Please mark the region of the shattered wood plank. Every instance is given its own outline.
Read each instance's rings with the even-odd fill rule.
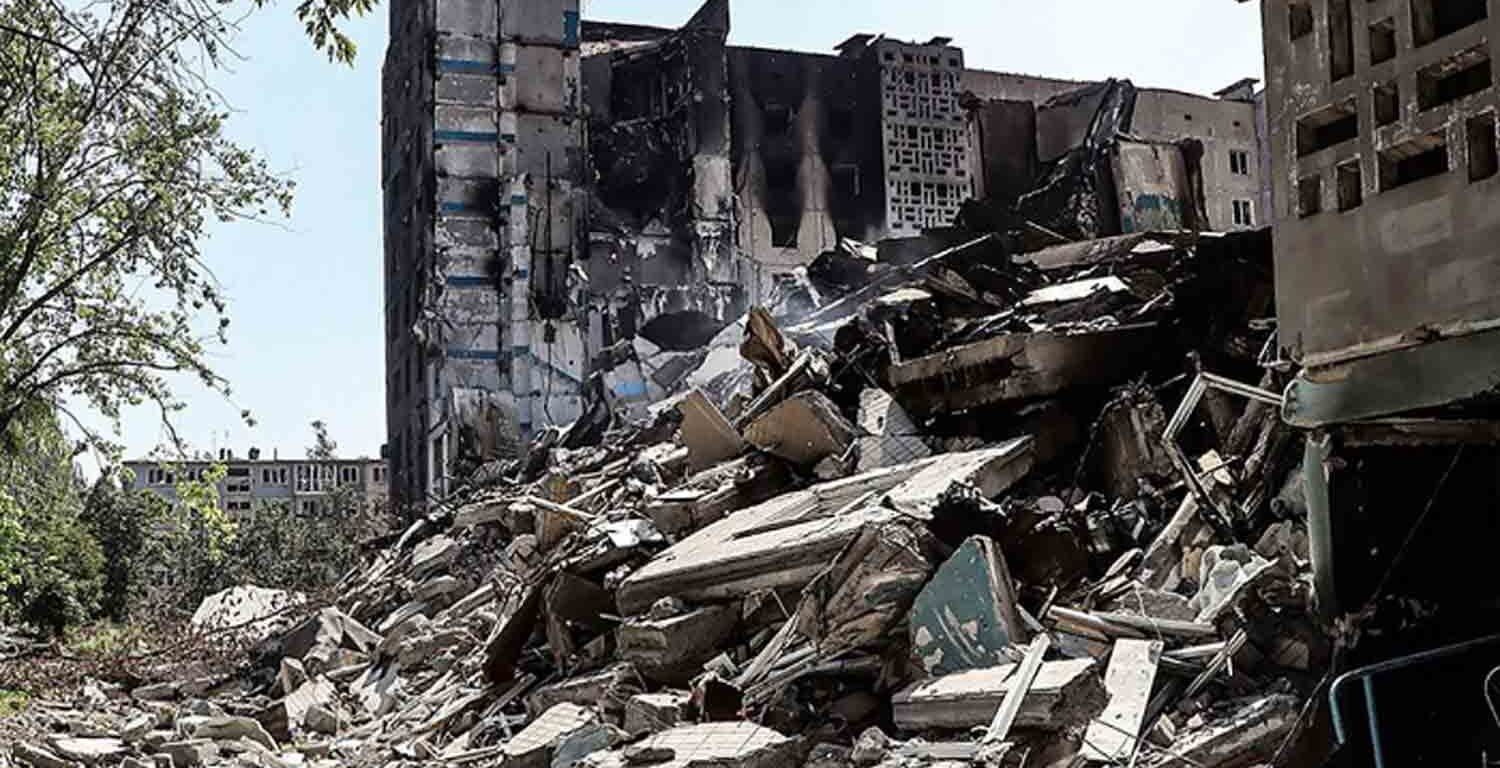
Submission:
[[[742,429],[757,417],[783,398],[796,380],[812,367],[813,355],[810,351],[804,351],[791,366],[786,373],[769,385],[760,395],[756,397],[734,421],[733,426],[738,429]]]
[[[901,402],[912,410],[929,413],[948,413],[993,403],[1045,397],[1069,389],[1108,384],[1125,376],[1140,362],[1140,354],[1154,341],[1156,326],[1153,322],[1078,333],[1009,333],[892,366],[888,375]]]
[[[1081,753],[1088,762],[1128,763],[1140,734],[1164,645],[1160,641],[1120,640],[1115,643],[1106,672],[1105,687],[1110,700],[1096,721],[1089,723]]]
[[[997,744],[1005,741],[1019,713],[1024,700],[1035,682],[1040,671],[1046,653],[1050,646],[1050,637],[1042,632],[1032,641],[1009,689],[981,741],[984,744]]]

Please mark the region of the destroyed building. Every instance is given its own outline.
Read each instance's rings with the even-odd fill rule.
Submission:
[[[576,0],[523,3],[434,0],[393,5],[383,81],[383,124],[388,452],[396,497],[406,503],[442,493],[465,466],[518,453],[538,430],[582,417],[592,386],[612,386],[614,396],[645,403],[662,397],[661,389],[635,380],[589,383],[621,358],[692,352],[745,310],[794,289],[797,271],[848,239],[930,250],[924,235],[965,219],[1004,219],[1025,194],[1038,237],[1062,239],[1170,229],[1233,231],[1260,224],[1262,172],[1252,81],[1213,98],[1135,87],[1127,82],[1083,83],[966,68],[963,50],[945,37],[918,43],[857,34],[827,54],[728,46],[729,3],[710,1],[679,30],[580,20]]]

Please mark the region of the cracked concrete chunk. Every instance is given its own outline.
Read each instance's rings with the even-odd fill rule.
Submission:
[[[656,768],[784,768],[794,765],[797,741],[770,729],[747,722],[716,722],[674,728],[651,736],[633,745],[627,750],[612,750],[591,755],[579,764],[580,768],[623,768],[628,765],[648,764]]]
[[[841,456],[848,450],[855,436],[853,428],[828,398],[819,391],[803,391],[777,404],[751,422],[745,429],[745,438],[754,445],[771,454],[800,465],[811,466],[830,456]]]
[[[1017,665],[1008,664],[988,668],[965,671],[914,684],[892,697],[894,723],[903,730],[945,729],[958,730],[988,725],[1011,687]],[[1044,662],[1024,699],[1014,725],[1053,731],[1085,723],[1103,707],[1106,696],[1092,658]]]

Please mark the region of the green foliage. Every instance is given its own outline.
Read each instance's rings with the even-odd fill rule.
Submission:
[[[130,607],[145,598],[152,576],[152,568],[166,562],[162,528],[171,518],[171,508],[160,496],[144,491],[131,493],[124,490],[107,474],[95,483],[84,503],[81,518],[100,547],[105,559],[103,596],[100,608],[103,616],[114,621],[128,620]]]
[[[331,60],[352,65],[357,52],[356,44],[338,28],[340,22],[369,13],[376,5],[375,0],[301,0],[296,9],[297,19],[303,23],[307,34],[317,49],[326,53]],[[257,6],[267,5],[270,0],[253,0]]]
[[[79,517],[82,505],[72,467],[72,450],[56,421],[49,413],[32,410],[3,434],[4,450],[0,452],[0,565],[4,570],[0,616],[57,634],[69,626],[89,618],[99,609],[104,583],[104,554]]]
[[[9,717],[20,713],[26,710],[30,703],[30,696],[23,691],[0,688],[0,718]]]
[[[307,449],[307,458],[317,460],[332,460],[336,458],[337,452],[337,444],[329,435],[326,422],[319,420],[314,420],[310,425],[314,432],[314,444]]]
[[[358,543],[372,532],[372,517],[354,489],[341,489],[328,495],[325,508],[309,515],[285,502],[264,503],[257,506],[250,517],[240,524],[229,559],[233,582],[309,592],[332,586],[358,562]]]
[[[165,423],[183,406],[167,386],[170,374],[187,374],[228,396],[228,385],[209,365],[209,347],[227,341],[226,303],[199,250],[207,222],[253,218],[290,207],[292,184],[270,173],[262,160],[222,135],[227,111],[204,80],[204,71],[216,65],[231,28],[220,3],[203,0],[117,0],[67,5],[46,0],[8,0],[0,4],[0,429],[39,403],[62,411],[70,397],[117,421],[123,407],[156,405]]]

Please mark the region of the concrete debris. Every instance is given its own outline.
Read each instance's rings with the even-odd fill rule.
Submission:
[[[943,246],[915,238],[898,261],[856,244],[806,277],[797,323],[762,307],[725,326],[714,313],[675,329],[695,311],[667,301],[649,334],[621,333],[612,378],[569,429],[541,431],[527,452],[433,506],[346,576],[331,603],[260,641],[241,674],[208,687],[188,679],[148,680],[116,696],[89,696],[88,713],[113,713],[86,738],[108,740],[109,764],[167,756],[172,767],[430,763],[565,768],[762,768],[965,765],[1107,763],[1218,765],[1229,752],[1256,753],[1290,731],[1294,713],[1315,691],[1336,642],[1311,601],[1311,575],[1323,535],[1306,520],[1320,501],[1266,419],[1270,406],[1222,397],[1204,422],[1169,420],[1161,403],[1181,401],[1208,365],[1249,375],[1267,344],[1268,241],[1263,234],[1182,232],[1029,247],[1026,240],[987,234]],[[17,761],[44,768],[87,763],[91,752],[39,736],[12,749]],[[723,37],[718,33],[610,54],[649,71]],[[1053,179],[1058,196],[1080,205],[1079,168],[1109,161],[1106,151]],[[1169,428],[1186,455],[1203,457],[1190,484],[1162,438]],[[652,145],[667,136],[631,119],[611,134]],[[1090,97],[1106,115],[1124,108],[1128,90],[1117,85]],[[1257,386],[1274,390],[1286,383],[1274,368]]]

